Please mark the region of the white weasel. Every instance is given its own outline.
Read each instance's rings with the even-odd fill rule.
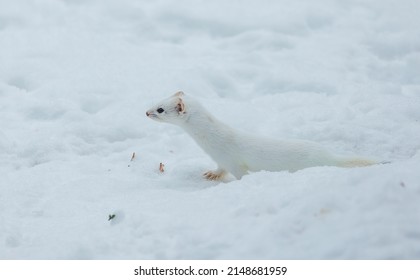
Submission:
[[[301,140],[279,140],[267,139],[233,129],[215,118],[200,104],[192,98],[180,91],[174,95],[162,101],[156,106],[147,111],[146,115],[153,120],[175,124],[183,128],[197,143],[218,165],[217,170],[204,173],[204,177],[210,180],[222,179],[229,172],[239,180],[250,171],[278,171],[285,170],[292,171],[315,166],[328,166],[351,167],[366,166],[378,163],[374,161],[357,157],[351,158],[333,155],[317,143]]]

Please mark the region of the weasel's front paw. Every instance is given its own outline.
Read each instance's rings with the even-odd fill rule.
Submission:
[[[220,180],[225,176],[226,172],[223,170],[217,170],[215,171],[209,171],[203,174],[204,177],[208,180]]]

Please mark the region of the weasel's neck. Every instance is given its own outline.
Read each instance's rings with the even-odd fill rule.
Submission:
[[[203,110],[195,111],[196,112],[191,112],[188,120],[184,123],[182,127],[190,134],[194,137],[196,136],[200,136],[212,134],[222,134],[234,130],[214,117],[207,111]]]
[[[194,109],[189,112],[190,115],[187,121],[180,126],[186,131],[202,148],[208,152],[210,152],[209,149],[215,148],[221,143],[230,142],[235,132],[235,130],[227,125],[218,120],[214,117],[206,110],[200,106],[195,106],[197,104],[194,104]]]

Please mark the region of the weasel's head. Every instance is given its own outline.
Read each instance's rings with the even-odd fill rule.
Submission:
[[[150,118],[157,121],[166,122],[176,124],[180,124],[186,120],[188,114],[186,110],[186,107],[184,103],[184,92],[180,91],[168,98],[163,100],[153,107],[146,112],[146,115]]]

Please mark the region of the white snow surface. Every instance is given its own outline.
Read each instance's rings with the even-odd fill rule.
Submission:
[[[420,259],[420,21],[418,0],[319,0],[201,1],[61,0],[0,0],[0,259]],[[299,138],[318,142],[337,153],[370,157],[392,163],[361,168],[314,167],[296,172],[259,172],[224,182],[205,181],[200,174],[217,166],[181,128],[148,120],[144,111],[180,89],[197,99],[219,119],[236,128],[275,138]],[[166,166],[163,175],[158,171],[161,161]]]

